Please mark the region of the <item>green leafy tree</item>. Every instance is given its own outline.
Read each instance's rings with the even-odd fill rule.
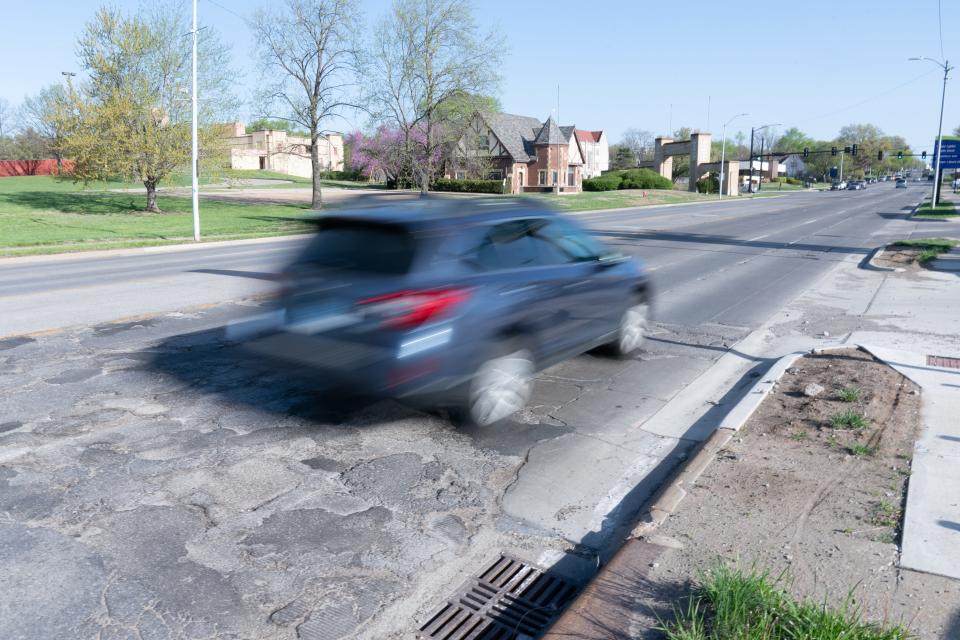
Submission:
[[[636,167],[636,157],[633,153],[630,148],[622,144],[613,144],[609,146],[610,164],[610,170],[619,170],[628,169]]]
[[[802,152],[804,148],[811,148],[817,143],[813,138],[805,134],[796,127],[792,127],[784,132],[778,139],[774,150],[791,153],[797,153]]]
[[[80,65],[89,77],[82,86],[68,88],[67,108],[58,111],[58,124],[63,130],[62,154],[74,160],[73,178],[85,182],[118,178],[139,180],[146,189],[147,211],[158,212],[156,188],[177,169],[189,164],[191,153],[190,99],[191,41],[183,35],[189,31],[182,2],[171,5],[149,5],[135,15],[126,15],[114,8],[101,8],[85,26],[77,46]],[[221,161],[221,128],[212,124],[232,115],[236,102],[230,91],[233,74],[229,66],[228,49],[219,42],[215,32],[207,27],[202,33],[198,72],[200,83],[200,121],[199,142],[202,162],[215,164]]]

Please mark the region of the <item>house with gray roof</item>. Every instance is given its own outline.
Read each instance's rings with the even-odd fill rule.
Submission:
[[[510,193],[545,191],[581,192],[585,160],[573,126],[560,126],[550,117],[543,123],[538,118],[502,113],[478,113],[474,116],[465,133],[455,146],[447,171],[447,177],[460,179],[480,176],[505,180]]]

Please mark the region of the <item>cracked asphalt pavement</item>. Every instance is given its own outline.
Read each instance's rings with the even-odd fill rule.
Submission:
[[[323,388],[308,370],[277,369],[223,340],[222,325],[257,309],[256,295],[277,259],[277,242],[258,254],[257,244],[123,257],[139,269],[125,280],[114,258],[0,263],[0,299],[11,322],[28,325],[35,307],[61,295],[93,309],[122,290],[133,320],[73,322],[73,308],[61,308],[57,330],[0,338],[0,582],[0,636],[7,639],[112,638],[278,639],[407,638],[464,580],[503,550],[583,582],[609,553],[637,509],[696,444],[696,437],[683,431],[666,436],[657,412],[737,343],[846,257],[867,252],[887,239],[885,230],[920,194],[879,186],[864,192],[794,194],[781,198],[581,215],[580,220],[626,252],[644,257],[654,274],[658,323],[640,356],[622,362],[590,353],[542,372],[530,407],[513,420],[489,429],[457,429],[442,418],[387,401],[371,403]],[[169,286],[203,282],[190,308],[150,297],[152,278]],[[38,280],[28,296],[16,287],[27,270]],[[54,313],[36,314],[50,328]]]

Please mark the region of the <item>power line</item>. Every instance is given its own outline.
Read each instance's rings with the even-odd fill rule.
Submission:
[[[804,124],[816,120],[828,117],[857,107],[885,96],[913,83],[929,75],[934,71],[928,71],[896,86],[862,100],[856,103],[845,106],[832,111],[791,123],[794,125]]]
[[[231,14],[245,23],[249,25],[250,24],[250,20],[244,16],[213,0],[204,0],[226,12]]]

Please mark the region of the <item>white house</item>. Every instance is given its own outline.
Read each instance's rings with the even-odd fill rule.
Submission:
[[[585,161],[583,169],[583,178],[589,178],[599,176],[604,171],[609,169],[609,150],[608,139],[603,131],[591,131],[576,129],[575,136]]]

